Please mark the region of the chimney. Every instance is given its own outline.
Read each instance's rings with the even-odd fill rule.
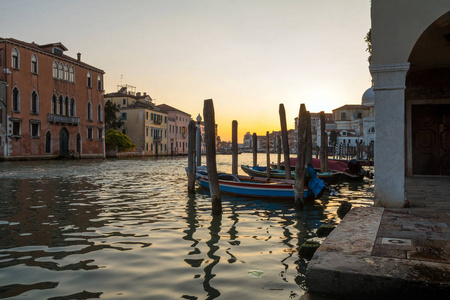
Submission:
[[[77,53],[77,60],[80,61],[81,61],[81,53]]]
[[[146,91],[145,93],[144,91],[143,96],[147,96]]]
[[[140,97],[141,95],[140,91],[139,93],[138,91],[136,94],[137,97]]]

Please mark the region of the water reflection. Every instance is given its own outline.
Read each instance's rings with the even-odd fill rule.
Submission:
[[[326,196],[305,206],[304,211],[296,211],[291,201],[276,202],[263,199],[248,199],[223,196],[223,216],[211,216],[211,204],[207,191],[199,190],[195,196],[187,196],[185,168],[186,158],[166,159],[57,162],[26,162],[1,164],[0,186],[0,298],[43,299],[85,299],[89,298],[164,299],[182,298],[186,299],[245,298],[283,299],[296,297],[303,294],[304,275],[308,261],[298,255],[298,249],[305,240],[315,236],[316,229],[323,223],[340,223],[336,211],[341,201],[350,201],[354,206],[371,204],[370,183],[349,187],[342,184],[339,196]],[[217,159],[225,172],[231,165],[230,156]]]

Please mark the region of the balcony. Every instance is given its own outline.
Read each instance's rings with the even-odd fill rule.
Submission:
[[[156,125],[161,125],[162,121],[160,120],[155,120],[152,122]]]
[[[153,139],[154,142],[158,142],[162,141],[162,136],[154,136]]]
[[[51,123],[57,123],[73,125],[79,125],[80,123],[80,119],[79,117],[65,116],[52,114],[48,114],[48,121]]]

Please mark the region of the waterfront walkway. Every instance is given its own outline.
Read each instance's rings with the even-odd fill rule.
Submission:
[[[349,212],[342,222],[330,235],[316,252],[308,267],[306,283],[310,292],[346,298],[363,299],[386,297],[390,299],[416,299],[420,297],[427,299],[445,299],[450,293],[450,177],[426,178],[405,178],[406,190],[406,197],[410,207],[398,209],[376,207],[356,208]]]

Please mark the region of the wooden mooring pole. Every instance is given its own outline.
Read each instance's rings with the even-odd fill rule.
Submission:
[[[280,169],[281,161],[281,150],[282,152],[281,143],[281,137],[279,134],[277,137],[277,169]]]
[[[188,126],[188,194],[195,194],[195,176],[196,172],[195,157],[195,151],[194,151],[196,144],[196,128],[195,123],[192,119]]]
[[[257,166],[257,134],[255,133],[253,133],[253,166]]]
[[[267,131],[266,134],[266,159],[267,165],[266,169],[267,179],[270,179],[270,146],[269,131]]]
[[[325,130],[326,126],[325,115],[324,111],[320,111],[320,117],[321,129],[320,127],[321,133],[321,151],[320,156],[321,172],[327,172],[328,170],[328,137]]]
[[[309,111],[307,111],[306,114],[306,119],[307,117],[306,123],[307,121],[306,128],[306,143],[307,147],[306,152],[306,163],[308,164],[312,164],[312,158],[313,156],[312,151],[313,147],[312,142],[311,123],[311,115]]]
[[[307,128],[307,115],[305,104],[301,104],[298,118],[298,122],[297,149],[297,158],[296,167],[295,174],[296,172],[295,187],[295,208],[302,208],[304,204],[304,198],[305,176],[306,148],[307,136],[306,130]]]
[[[283,104],[279,104],[279,111],[281,130],[282,140],[283,146],[285,173],[286,179],[290,180],[291,178],[291,170],[289,152],[289,145],[287,129],[286,116],[285,109]]]
[[[238,132],[238,122],[235,120],[233,120],[232,123],[232,174],[238,175],[238,136],[237,138]]]
[[[208,176],[211,196],[212,204],[212,215],[220,215],[222,212],[222,207],[220,191],[217,172],[216,159],[216,151],[215,128],[215,116],[213,103],[212,99],[204,100],[204,107],[203,111],[205,131],[206,159]]]

